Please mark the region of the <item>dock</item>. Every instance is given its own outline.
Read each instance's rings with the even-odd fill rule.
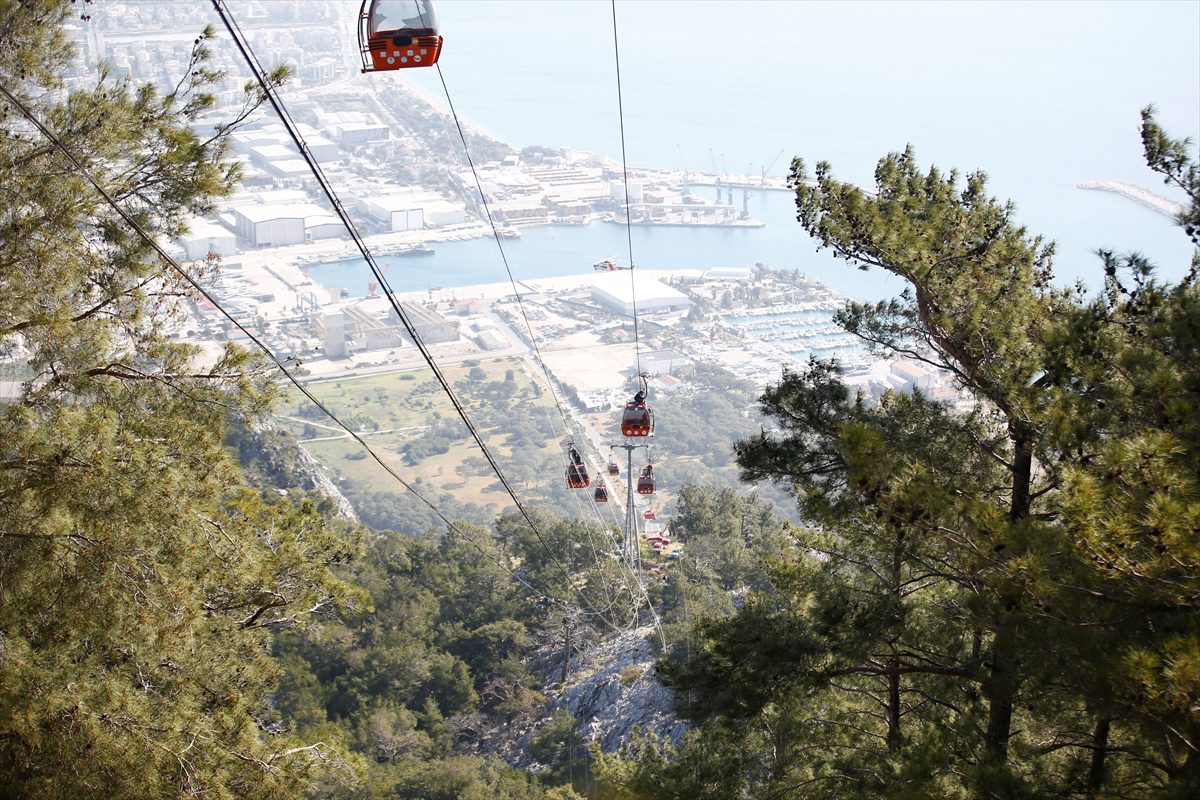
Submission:
[[[1183,205],[1134,184],[1112,180],[1099,180],[1097,181],[1087,181],[1076,184],[1076,188],[1087,190],[1104,191],[1114,193],[1152,210],[1176,220],[1185,210]]]

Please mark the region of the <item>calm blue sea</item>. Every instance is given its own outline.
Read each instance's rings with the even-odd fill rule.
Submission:
[[[1188,241],[1170,220],[1114,195],[1075,189],[1076,182],[1103,178],[1129,181],[1171,194],[1142,164],[1138,109],[1152,101],[1171,133],[1195,138],[1200,129],[1200,2],[1062,3],[928,3],[698,2],[641,0],[617,3],[627,151],[630,165],[747,172],[772,163],[771,174],[785,174],[791,157],[831,161],[838,176],[869,186],[878,157],[911,143],[923,164],[988,172],[995,195],[1015,201],[1017,222],[1057,242],[1056,272],[1063,283],[1081,279],[1095,289],[1100,279],[1094,249],[1141,250],[1158,263],[1164,279],[1181,276],[1191,255]],[[516,148],[534,144],[570,147],[621,156],[611,5],[599,0],[481,2],[441,0],[436,5],[446,43],[440,63],[458,113]],[[868,300],[891,296],[902,287],[819,254],[794,220],[791,197],[769,192],[750,200],[751,214],[769,223],[765,229],[634,229],[634,259],[642,267],[746,266],[758,261],[797,268],[850,296]],[[536,230],[504,243],[517,278],[586,272],[597,258],[625,254],[624,227],[597,223],[590,226]],[[388,276],[398,291],[506,280],[494,241],[440,244],[434,257],[398,260]],[[443,95],[436,73],[422,70],[370,79],[410,81],[433,95]],[[366,285],[343,265],[314,273],[319,279],[361,293]]]

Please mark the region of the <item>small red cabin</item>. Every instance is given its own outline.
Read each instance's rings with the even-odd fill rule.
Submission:
[[[608,502],[608,495],[606,486],[603,480],[600,480],[594,492],[594,501],[598,503],[604,503]]]
[[[567,487],[573,489],[584,488],[590,485],[590,478],[586,466],[581,464],[571,463],[567,467],[566,471]]]
[[[654,426],[652,412],[648,404],[631,402],[626,404],[622,418],[621,428],[623,437],[645,437],[652,434]]]
[[[655,493],[655,479],[652,465],[647,465],[642,471],[637,482],[637,492],[640,494],[649,495]]]
[[[652,511],[648,510],[644,512],[644,519],[649,520],[656,520],[656,514]]]
[[[363,72],[382,71],[433,66],[438,60],[443,40],[437,31],[437,23],[430,0],[363,0],[360,10],[358,35]]]
[[[618,465],[614,462],[610,461],[608,465],[608,472],[610,476],[615,477],[619,476],[620,472]]]

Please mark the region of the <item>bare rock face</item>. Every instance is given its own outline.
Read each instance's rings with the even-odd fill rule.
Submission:
[[[237,451],[239,460],[251,485],[272,489],[282,493],[295,489],[318,492],[328,497],[342,517],[351,521],[359,521],[353,506],[321,468],[317,461],[289,435],[268,418],[249,426],[238,423],[232,424],[226,443]]]
[[[495,754],[516,768],[538,772],[546,768],[527,753],[528,744],[542,731],[544,723],[558,711],[565,710],[578,720],[578,732],[586,742],[597,743],[604,753],[615,752],[633,737],[636,729],[677,744],[689,726],[675,714],[673,692],[657,682],[653,670],[656,656],[651,642],[656,636],[654,626],[644,625],[617,636],[599,641],[574,655],[566,684],[554,683],[544,690],[549,701],[539,720],[509,725],[490,725],[485,722],[471,736],[466,752]],[[549,683],[560,678],[561,652],[556,648],[547,648],[539,659]]]
[[[297,446],[296,459],[312,489],[320,492],[330,498],[343,518],[355,522],[359,521],[356,513],[351,503],[329,477],[323,472],[315,458],[301,447]]]
[[[597,742],[603,752],[614,752],[630,739],[635,729],[647,731],[676,744],[688,727],[675,713],[674,694],[655,679],[653,668],[656,657],[651,642],[656,630],[648,624],[599,643],[578,655],[566,685],[551,694],[551,705],[548,714],[563,707],[580,721],[580,733],[589,741]]]

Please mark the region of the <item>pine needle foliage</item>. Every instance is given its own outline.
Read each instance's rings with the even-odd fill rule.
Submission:
[[[339,762],[333,742],[303,741],[281,732],[270,703],[278,671],[267,648],[272,629],[304,626],[323,612],[364,604],[364,594],[336,577],[334,569],[358,551],[358,534],[329,522],[314,502],[266,497],[237,487],[242,475],[221,443],[229,416],[251,419],[268,407],[275,390],[263,364],[232,345],[211,359],[168,338],[187,295],[184,285],[97,194],[62,153],[5,100],[0,114],[0,354],[26,380],[6,386],[0,429],[0,796],[47,798],[293,798],[315,773],[335,774]],[[211,30],[199,33],[179,85],[165,94],[99,70],[92,84],[67,90],[60,78],[73,54],[61,26],[72,5],[64,0],[0,1],[0,82],[44,123],[152,237],[171,238],[233,188],[237,173],[228,160],[228,133],[262,101],[251,92],[240,115],[206,140],[190,127],[214,103],[210,90],[223,76],[208,65]]]
[[[771,586],[750,594],[734,616],[702,620],[695,629],[688,658],[665,659],[659,669],[699,725],[677,749],[643,740],[622,759],[602,758],[599,773],[619,797],[806,798],[1182,798],[1200,795],[1200,304],[1196,265],[1178,285],[1159,281],[1144,256],[1100,252],[1106,286],[1097,295],[1052,284],[1053,247],[1015,223],[1015,207],[988,196],[985,175],[921,169],[912,148],[880,160],[872,192],[836,180],[826,162],[811,177],[799,158],[792,165],[799,221],[816,241],[856,268],[885,270],[907,282],[901,296],[887,303],[846,305],[837,320],[882,356],[906,358],[947,373],[972,399],[969,408],[953,408],[912,392],[870,402],[847,386],[836,363],[816,361],[768,388],[759,401],[771,428],[736,445],[743,478],[776,480],[792,488],[811,529],[795,531],[793,547],[766,560]],[[1147,164],[1187,196],[1180,223],[1193,242],[1200,199],[1189,143],[1169,138],[1146,108],[1141,121]],[[654,787],[686,787],[684,796]]]

